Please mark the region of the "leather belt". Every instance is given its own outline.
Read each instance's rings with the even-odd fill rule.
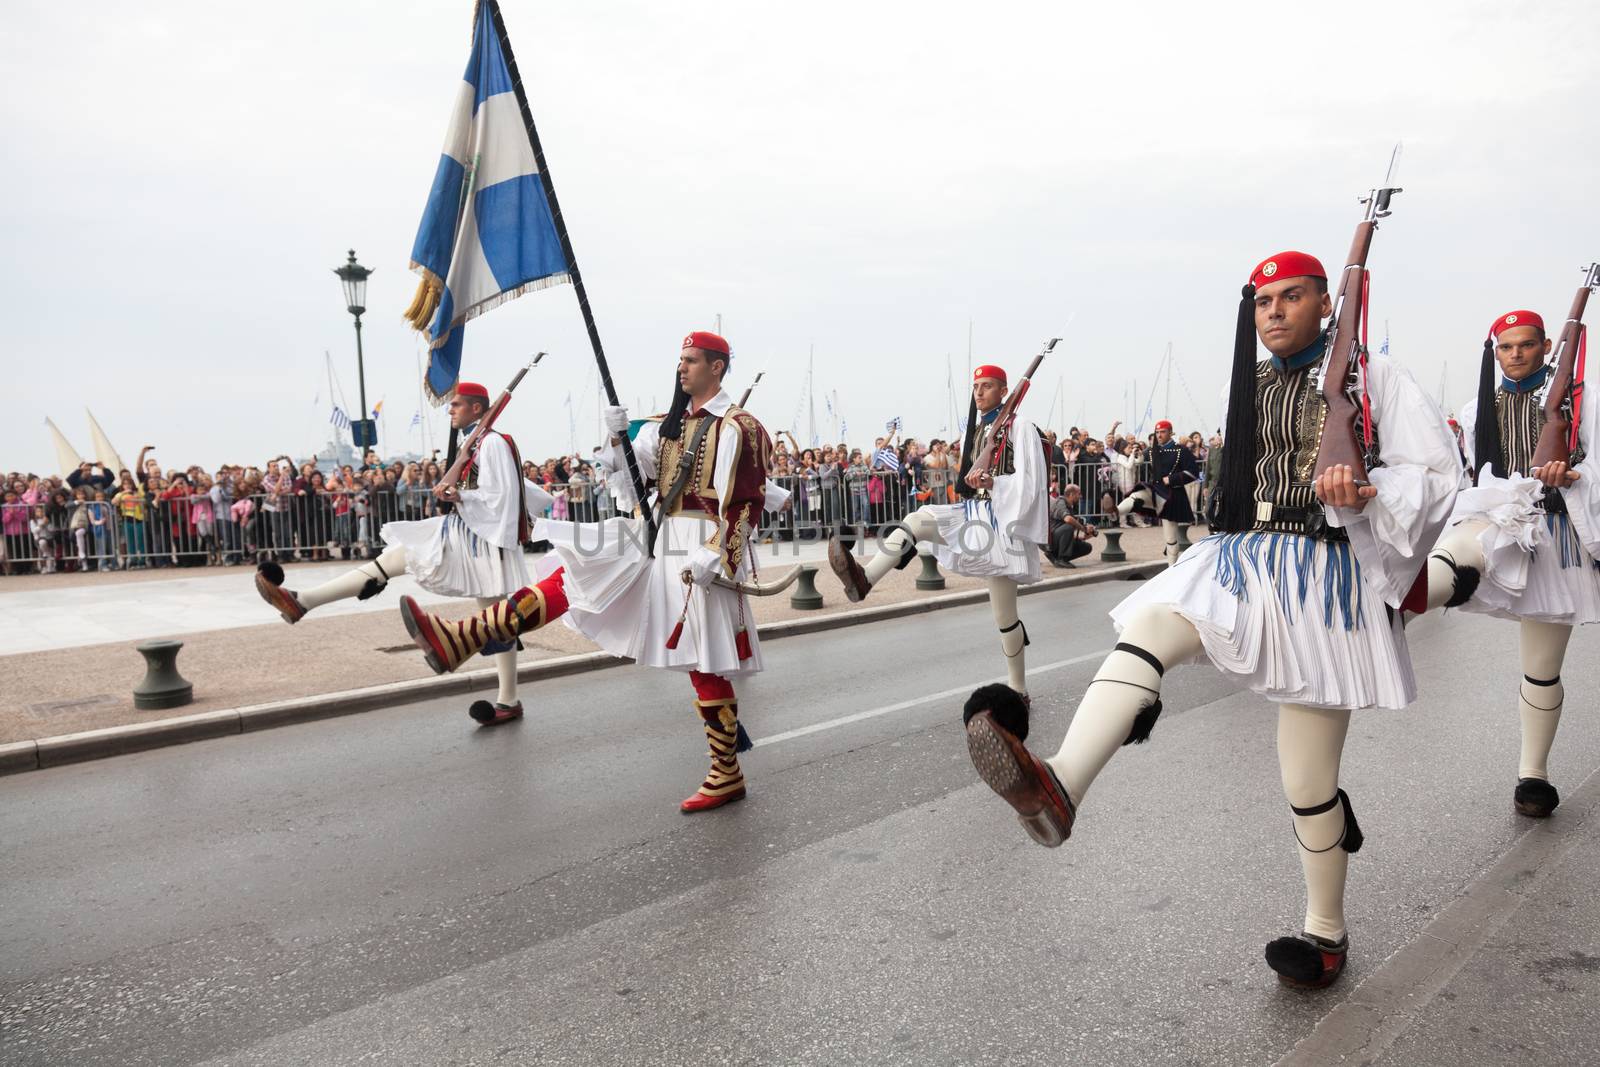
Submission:
[[[1286,507],[1258,501],[1255,506],[1254,529],[1301,533],[1319,540],[1328,541],[1347,541],[1348,537],[1344,529],[1327,524],[1325,511],[1319,503],[1303,508]]]

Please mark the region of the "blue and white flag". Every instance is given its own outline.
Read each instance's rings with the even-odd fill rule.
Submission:
[[[883,467],[895,472],[900,471],[900,464],[897,453],[893,448],[883,447],[876,454],[876,458]]]
[[[901,417],[896,416],[887,423],[885,428],[886,432],[893,433],[901,429],[902,423]]]
[[[450,394],[459,379],[464,322],[528,291],[569,281],[568,266],[556,229],[494,17],[497,4],[479,3],[472,52],[458,92],[433,183],[411,253],[411,268],[424,279],[405,318],[430,335],[430,357],[424,384],[436,402]]]
[[[421,425],[421,412],[420,408],[414,415],[410,423],[410,428],[415,429]]]
[[[334,405],[330,417],[330,423],[342,431],[346,431],[350,430],[352,426],[352,422],[346,413],[338,405]]]

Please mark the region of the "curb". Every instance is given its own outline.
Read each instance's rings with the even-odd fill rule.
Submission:
[[[346,715],[453,694],[496,687],[496,671],[486,669],[238,707],[31,740],[0,744],[0,776],[190,742]],[[919,614],[986,601],[986,589],[974,589],[881,606],[766,624],[757,628],[761,640],[775,640]],[[590,652],[538,661],[518,667],[519,683],[594,671],[633,662],[604,652]],[[1158,561],[1119,564],[1079,575],[1062,575],[1018,588],[1021,596],[1121,579],[1134,581],[1162,566]]]

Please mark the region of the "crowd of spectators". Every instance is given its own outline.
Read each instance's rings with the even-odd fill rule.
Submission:
[[[163,468],[145,447],[131,470],[111,470],[89,461],[64,478],[13,472],[5,478],[0,510],[0,572],[9,573],[103,570],[363,558],[382,550],[379,531],[386,521],[432,516],[440,507],[432,491],[445,466],[437,453],[425,460],[384,462],[372,451],[359,464],[301,463],[284,454],[259,465]],[[962,441],[876,438],[870,448],[823,444],[803,449],[790,433],[777,434],[770,476],[792,494],[783,511],[765,516],[764,530],[773,537],[791,538],[845,528],[868,529],[896,521],[925,502],[954,502]],[[1069,539],[1054,547],[1063,528],[1081,540],[1118,521],[1116,505],[1144,479],[1151,440],[1119,432],[1116,424],[1102,439],[1073,428],[1064,436],[1046,432],[1051,474],[1052,558],[1064,565],[1081,553]],[[617,513],[604,468],[592,454],[523,462],[523,475],[552,493],[552,518],[595,522]],[[1220,439],[1195,432],[1180,441],[1194,452],[1206,476],[1191,491],[1199,514],[1220,469]]]

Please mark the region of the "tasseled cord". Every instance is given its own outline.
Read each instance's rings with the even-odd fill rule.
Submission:
[[[752,740],[746,731],[741,721],[736,720],[736,745],[735,750],[736,754],[748,751],[754,747]]]
[[[1248,284],[1243,287],[1237,315],[1234,354],[1223,448],[1223,468],[1220,481],[1221,501],[1218,511],[1220,530],[1228,532],[1243,532],[1250,529],[1254,522],[1255,460],[1258,416],[1255,396],[1257,343],[1254,322],[1255,286]]]
[[[1478,482],[1486,468],[1491,464],[1499,465],[1501,452],[1496,402],[1498,388],[1496,363],[1494,355],[1494,340],[1492,336],[1484,341],[1476,408],[1473,446],[1474,470],[1474,485]],[[1498,472],[1503,476],[1507,472]]]

